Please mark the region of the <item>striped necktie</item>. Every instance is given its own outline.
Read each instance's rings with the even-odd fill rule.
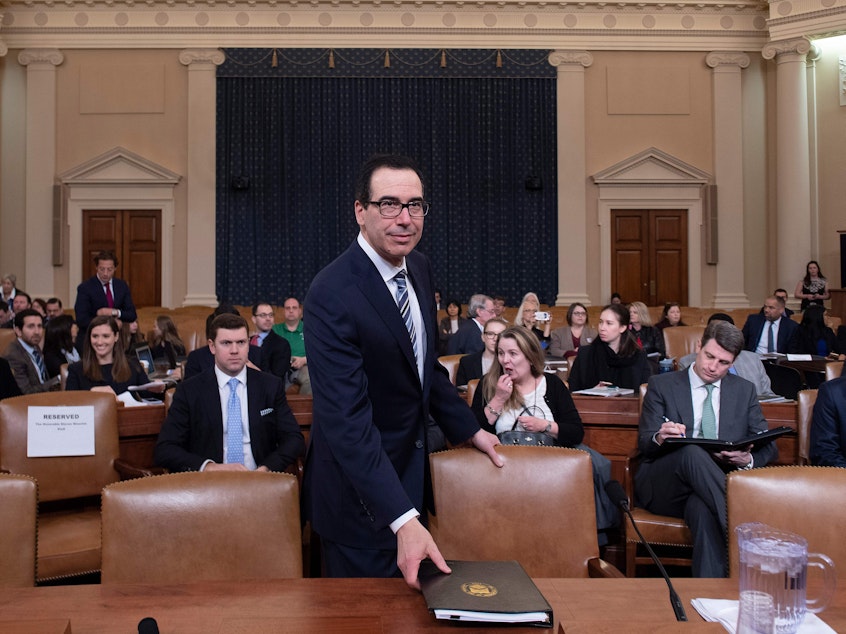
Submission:
[[[37,346],[34,346],[32,355],[35,361],[37,369],[39,374],[40,380],[43,384],[47,379],[47,375],[46,368],[43,357],[40,351]]]
[[[402,270],[393,277],[397,284],[396,299],[400,312],[409,334],[415,356],[417,358],[416,339],[416,333],[412,317],[407,286],[406,272]]]

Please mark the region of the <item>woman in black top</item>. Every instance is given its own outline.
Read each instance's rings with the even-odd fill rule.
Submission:
[[[49,378],[59,375],[61,364],[70,364],[80,360],[80,356],[75,347],[79,329],[71,315],[62,314],[52,319],[47,323],[45,331],[44,359]]]
[[[159,315],[156,319],[150,346],[154,359],[166,359],[171,369],[176,368],[178,358],[185,357],[186,353],[185,345],[181,339],[174,323],[168,315]]]
[[[637,390],[641,384],[647,382],[651,372],[645,352],[639,348],[629,328],[629,310],[621,305],[611,304],[602,309],[598,326],[598,338],[588,345],[581,347],[571,369],[568,381],[571,390],[575,391],[605,385],[610,385]]]

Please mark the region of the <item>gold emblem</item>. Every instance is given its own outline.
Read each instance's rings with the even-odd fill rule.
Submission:
[[[497,588],[495,586],[481,582],[470,582],[462,584],[461,588],[463,592],[471,596],[483,598],[487,598],[495,596],[498,592]]]

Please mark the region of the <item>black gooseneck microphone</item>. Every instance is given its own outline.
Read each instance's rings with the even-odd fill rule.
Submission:
[[[155,619],[151,617],[145,617],[139,622],[138,627],[138,634],[159,634],[159,629],[157,623]]]
[[[630,510],[628,497],[620,483],[615,480],[609,480],[604,487],[606,493],[612,502],[626,513],[640,540],[641,544],[643,544],[662,575],[668,587],[671,605],[675,614],[677,621],[688,621],[681,599],[675,590],[667,573],[664,567],[650,546],[641,533],[632,515]]]

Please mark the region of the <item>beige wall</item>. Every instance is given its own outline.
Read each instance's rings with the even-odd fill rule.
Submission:
[[[26,70],[15,61],[18,51],[9,51],[5,57],[0,57],[0,169],[0,235],[0,274],[16,273],[19,287],[26,289],[24,234],[24,224],[19,221],[24,208],[25,146],[25,88]]]

